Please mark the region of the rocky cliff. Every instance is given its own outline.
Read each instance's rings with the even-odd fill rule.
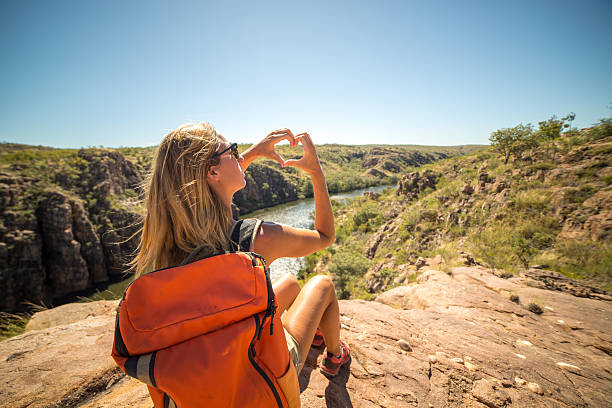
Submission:
[[[563,289],[548,289],[545,283],[552,276],[549,271],[535,270],[507,279],[500,278],[487,269],[476,267],[455,267],[450,273],[428,269],[412,284],[399,286],[378,296],[375,301],[340,300],[342,336],[352,348],[352,362],[331,382],[316,369],[322,350],[311,349],[305,366],[299,377],[302,405],[307,408],[339,407],[605,407],[612,398],[612,301],[608,295],[593,294],[590,298],[573,296],[570,289],[582,285],[570,279],[565,281]],[[144,385],[123,375],[115,366],[110,356],[116,301],[102,301],[92,303],[70,304],[36,314],[30,322],[26,333],[0,342],[0,400],[6,407],[151,407],[151,402]]]
[[[70,167],[60,168],[59,171],[43,173],[39,177],[17,176],[0,172],[0,262],[2,269],[0,280],[3,296],[0,300],[0,310],[14,310],[19,308],[24,300],[36,303],[49,305],[56,299],[106,281],[112,276],[121,275],[125,270],[125,259],[135,248],[136,241],[128,239],[137,229],[138,216],[127,203],[119,203],[117,199],[137,190],[142,180],[134,165],[117,152],[97,150],[93,151],[79,150],[73,158],[80,168],[76,171]]]

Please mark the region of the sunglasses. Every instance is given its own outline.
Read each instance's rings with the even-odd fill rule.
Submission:
[[[229,147],[220,152],[214,154],[213,157],[216,157],[221,156],[221,155],[229,150],[231,150],[231,155],[237,160],[239,160],[240,155],[239,157],[238,147],[237,143],[232,143]]]

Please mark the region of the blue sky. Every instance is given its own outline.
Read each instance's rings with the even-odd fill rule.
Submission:
[[[576,112],[576,125],[584,128],[612,114],[608,107],[612,99],[612,4],[611,0],[574,2],[560,1],[351,1],[321,2],[89,1],[0,1],[0,141],[67,147],[92,146],[148,146],[157,144],[167,132],[186,122],[209,121],[231,141],[254,142],[280,126],[310,133],[316,143],[366,144],[371,143],[442,145],[487,144],[490,133],[497,129]]]

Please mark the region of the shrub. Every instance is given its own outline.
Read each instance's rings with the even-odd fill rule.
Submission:
[[[519,296],[516,294],[511,294],[509,300],[517,304],[521,303],[520,302]]]
[[[565,195],[570,203],[581,204],[588,198],[598,191],[596,187],[586,184],[588,185],[583,185],[578,188],[567,189]]]
[[[343,248],[334,254],[332,257],[329,264],[329,270],[332,275],[333,280],[340,299],[345,299],[350,296],[350,292],[348,285],[351,280],[358,277],[362,277],[367,271],[370,265],[370,261],[357,251],[353,251],[347,248]]]
[[[0,341],[23,333],[26,325],[29,319],[29,316],[24,314],[13,314],[2,312],[0,312]]]
[[[548,260],[552,270],[556,270],[570,277],[580,279],[589,278],[595,280],[608,290],[612,289],[612,270],[609,265],[612,265],[612,244],[608,243],[602,243],[590,240],[572,239],[561,239],[556,242],[554,248],[558,256]]]
[[[512,232],[510,228],[500,223],[496,223],[472,234],[471,239],[467,242],[471,242],[472,250],[474,255],[485,263],[488,267],[496,269],[510,269],[514,267],[512,260],[514,255],[511,245],[511,240]]]
[[[513,199],[513,203],[516,210],[523,212],[534,213],[539,214],[551,208],[550,199],[551,192],[547,189],[531,189],[523,191],[519,191]]]
[[[593,141],[601,139],[612,136],[612,118],[605,118],[600,120],[599,124],[585,132],[585,136],[586,136],[588,140]]]
[[[533,313],[537,314],[541,314],[543,313],[543,309],[536,303],[534,302],[530,302],[527,307],[527,309]]]

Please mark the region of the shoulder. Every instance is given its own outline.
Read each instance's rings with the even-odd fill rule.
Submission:
[[[254,243],[263,222],[262,220],[254,218],[247,218],[235,222],[235,223],[232,227],[231,237],[233,241],[239,243],[240,250],[245,251],[254,251]]]

